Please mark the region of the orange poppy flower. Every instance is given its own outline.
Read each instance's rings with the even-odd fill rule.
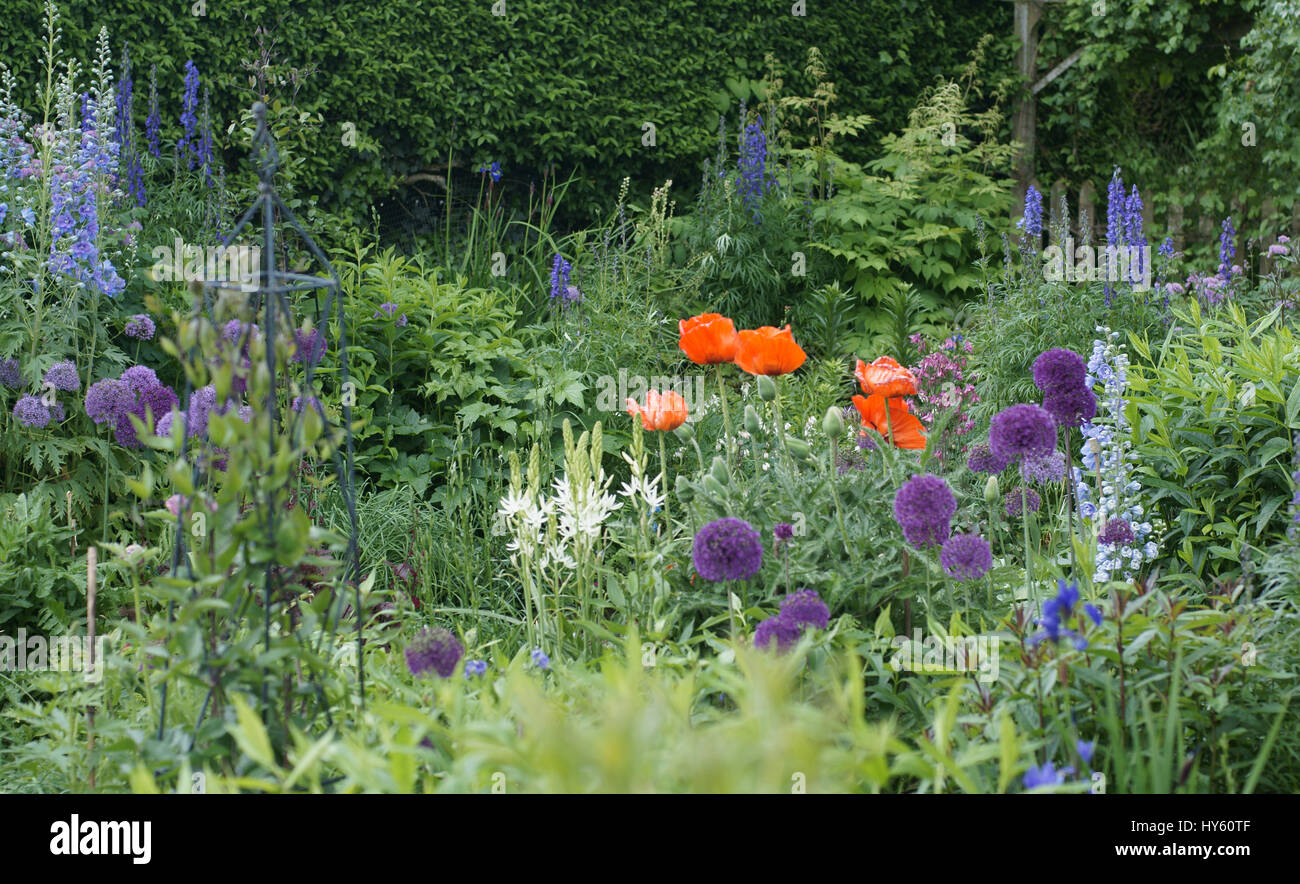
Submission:
[[[882,356],[869,365],[859,358],[856,365],[855,376],[864,392],[868,395],[879,394],[890,398],[908,395],[913,395],[917,393],[916,379],[912,372],[890,357]]]
[[[674,390],[661,393],[652,390],[647,393],[645,407],[640,405],[632,398],[627,398],[627,410],[630,415],[640,415],[644,429],[650,431],[671,431],[682,425],[688,417],[688,410],[684,398]]]
[[[716,364],[732,362],[735,358],[739,341],[733,321],[716,313],[706,313],[684,320],[679,320],[679,347],[696,364]]]
[[[905,449],[924,449],[926,441],[923,425],[917,417],[909,412],[908,404],[902,398],[889,398],[888,403],[888,415],[886,411],[886,398],[879,394],[874,394],[869,397],[854,395],[851,400],[863,418],[863,426],[873,429],[886,439],[890,439],[890,424],[892,423],[893,437],[891,441],[897,447]]]
[[[795,371],[805,362],[806,354],[793,339],[790,324],[783,329],[768,326],[753,330],[743,330],[738,333],[739,345],[734,362],[743,370],[754,375],[777,376]]]

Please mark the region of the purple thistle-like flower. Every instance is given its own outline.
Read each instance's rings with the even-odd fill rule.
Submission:
[[[1097,401],[1093,392],[1084,385],[1074,388],[1057,392],[1045,397],[1042,406],[1061,426],[1076,428],[1086,421],[1090,421],[1096,415]]]
[[[778,652],[783,653],[788,650],[798,639],[802,631],[800,627],[781,614],[767,619],[760,623],[755,630],[753,641],[755,648],[762,650],[770,649],[774,642]]]
[[[152,339],[156,332],[156,326],[151,317],[146,314],[136,314],[131,317],[125,325],[124,334],[128,337],[139,340],[147,341]]]
[[[41,429],[47,426],[51,419],[50,409],[40,398],[30,395],[25,395],[16,402],[12,414],[18,422],[30,428]]]
[[[695,536],[692,553],[695,570],[706,580],[716,581],[749,579],[757,574],[762,565],[763,549],[759,533],[746,521],[732,517],[725,517],[706,524]]]
[[[1070,350],[1062,348],[1054,348],[1043,352],[1036,359],[1033,365],[1033,376],[1036,387],[1046,395],[1050,395],[1086,386],[1086,364],[1082,357]]]
[[[968,461],[968,468],[975,472],[994,474],[1001,473],[1009,464],[1009,460],[993,454],[986,443],[977,443],[972,446]]]
[[[1023,458],[1020,464],[1020,473],[1023,481],[1042,485],[1060,481],[1065,477],[1065,464],[1064,455],[1059,451],[1053,451],[1045,455],[1036,455]]]
[[[901,486],[894,499],[894,516],[903,531],[906,542],[918,549],[925,549],[942,544],[950,536],[950,521],[957,508],[956,500],[950,488],[942,478],[929,474],[924,474],[912,477]]]
[[[408,667],[412,675],[419,676],[431,670],[445,678],[451,675],[464,652],[464,648],[456,637],[446,629],[425,627],[411,642],[405,651]]]
[[[981,579],[992,567],[992,558],[990,546],[984,538],[975,534],[959,534],[953,536],[944,543],[941,549],[940,560],[946,574],[950,577],[962,581]]]
[[[1099,534],[1099,543],[1115,545],[1131,544],[1134,540],[1134,535],[1130,523],[1123,519],[1110,519]]]
[[[779,616],[785,618],[792,624],[801,629],[808,626],[819,629],[825,629],[829,623],[830,611],[817,592],[809,589],[804,589],[795,593],[787,595],[781,603]]]
[[[57,390],[73,392],[80,390],[80,381],[76,366],[72,361],[62,361],[51,366],[44,375],[43,382],[51,385]]]
[[[17,389],[23,386],[23,381],[20,364],[17,359],[8,358],[4,358],[0,360],[0,384],[11,389]]]
[[[778,523],[774,526],[774,539],[777,544],[790,541],[794,535],[794,530],[791,524],[782,522]]]
[[[1038,406],[1030,404],[1017,404],[1003,410],[992,418],[989,434],[989,449],[999,457],[1012,461],[1021,457],[1046,454],[1055,449],[1057,438],[1055,420],[1049,412]]]
[[[1027,505],[1030,513],[1037,512],[1041,505],[1041,499],[1037,492],[1030,488],[1024,488],[1024,501],[1022,501],[1021,488],[1008,492],[1005,496],[1005,510],[1008,517],[1017,517],[1021,515],[1022,505]]]
[[[192,391],[186,412],[187,418],[187,435],[193,438],[201,438],[206,435],[210,415],[216,404],[216,393],[214,385],[210,384]]]
[[[120,375],[120,379],[129,390],[137,394],[142,394],[153,387],[158,386],[160,382],[153,370],[143,365],[136,365],[127,369]]]

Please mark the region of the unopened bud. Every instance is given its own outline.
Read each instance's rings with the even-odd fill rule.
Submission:
[[[770,377],[766,375],[758,375],[757,380],[758,393],[761,399],[766,402],[771,402],[775,400],[777,395],[777,391],[776,382]]]
[[[830,438],[837,439],[842,436],[845,430],[845,425],[839,408],[832,406],[827,409],[822,424],[823,432]]]
[[[747,405],[745,409],[743,426],[747,432],[756,437],[761,434],[762,425],[757,411],[753,405]]]

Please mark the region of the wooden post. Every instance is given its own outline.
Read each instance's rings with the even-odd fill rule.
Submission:
[[[1016,205],[1023,207],[1025,192],[1034,173],[1034,159],[1036,148],[1036,101],[1031,90],[1037,75],[1036,63],[1038,42],[1037,25],[1043,9],[1037,0],[1015,0],[1014,17],[1014,28],[1019,44],[1017,64],[1024,91],[1018,104],[1013,124],[1013,139],[1021,143],[1022,150],[1017,159],[1016,174]]]
[[[1181,199],[1181,193],[1176,190],[1170,193],[1166,224],[1168,231],[1168,235],[1173,239],[1173,246],[1176,251],[1181,251],[1184,246],[1183,228],[1184,220],[1184,211]]]

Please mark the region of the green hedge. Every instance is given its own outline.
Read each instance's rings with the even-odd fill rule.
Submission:
[[[184,61],[193,58],[213,91],[213,119],[230,121],[254,99],[243,62],[255,56],[255,27],[267,26],[285,64],[320,68],[296,96],[299,108],[322,114],[326,126],[301,171],[300,185],[332,208],[364,206],[410,173],[445,163],[454,133],[455,172],[470,175],[481,162],[500,161],[509,187],[523,192],[552,163],[563,180],[573,170],[579,177],[567,201],[572,220],[611,207],[620,178],[630,175],[638,192],[673,176],[679,188],[694,189],[700,163],[715,150],[718,110],[728,98],[728,77],[742,94],[746,79],[761,79],[765,52],[781,60],[788,89],[802,89],[806,48],[815,44],[825,54],[845,112],[868,112],[880,119],[875,135],[900,127],[920,88],[959,69],[983,32],[1008,33],[1011,18],[1005,3],[962,0],[806,0],[807,16],[796,17],[788,0],[665,0],[630,2],[599,0],[507,0],[505,17],[493,16],[491,0],[205,0],[205,16],[193,15],[194,3],[150,0],[63,1],[63,48],[89,61],[99,25],[108,26],[115,53],[128,40],[136,69],[137,125],[146,117],[148,65],[157,63],[164,129],[177,127]],[[28,85],[38,74],[43,14],[38,0],[0,0],[0,55]],[[379,143],[379,153],[369,155],[343,144],[343,123],[354,122],[362,138]],[[657,147],[641,145],[645,120],[657,126]]]

